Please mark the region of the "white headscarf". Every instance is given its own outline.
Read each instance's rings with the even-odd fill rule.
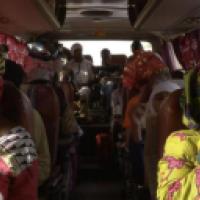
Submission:
[[[78,43],[76,43],[72,45],[71,49],[71,53],[74,57],[74,54],[75,50],[79,49],[82,50],[82,45]]]
[[[162,92],[167,92],[172,93],[174,91],[182,88],[179,84],[172,80],[168,80],[161,82],[155,85],[149,99],[147,107],[147,113],[149,113],[153,115],[156,115],[156,112],[153,105],[153,101],[155,97],[155,95],[156,95]]]

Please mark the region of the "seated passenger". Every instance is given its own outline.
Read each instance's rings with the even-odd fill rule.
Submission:
[[[160,107],[164,100],[168,97],[169,93],[174,92],[172,91],[180,89],[180,86],[176,83],[173,82],[173,80],[166,80],[156,84],[153,88],[153,90],[149,99],[147,106],[145,119],[146,125],[145,149],[144,155],[145,163],[146,177],[150,191],[152,199],[156,199],[156,182],[157,174],[156,176],[158,157],[159,159],[158,150],[158,138],[159,140],[158,133],[158,114]]]
[[[102,49],[101,54],[102,62],[102,66],[101,70],[102,72],[101,76],[110,76],[115,73],[119,71],[121,72],[121,68],[120,65],[113,64],[111,58],[111,54],[110,50],[105,48],[106,49]]]
[[[4,83],[3,79],[0,77],[0,137],[0,173],[1,171],[0,180],[0,199],[5,200],[37,200],[38,178],[38,160],[36,151],[34,143],[29,132],[25,130],[22,126],[21,117],[21,111],[19,108],[18,99],[20,99],[20,93],[13,86],[8,83]],[[11,97],[12,99],[11,104],[7,104]]]
[[[101,53],[102,63],[102,67],[107,68],[109,67],[111,63],[110,64],[111,60],[111,54],[109,49],[102,49]]]
[[[77,44],[72,45],[71,51],[73,58],[68,64],[67,63],[66,69],[72,70],[74,79],[73,81],[76,87],[79,88],[82,86],[87,85],[93,81],[95,77],[92,69],[92,65],[91,62],[90,62],[83,57],[82,51],[82,47],[80,44],[76,43]]]
[[[35,143],[37,152],[38,153],[39,167],[39,185],[40,185],[49,177],[50,169],[50,157],[49,148],[47,140],[46,132],[43,121],[40,115],[37,110],[33,109],[33,128],[32,137]],[[10,81],[11,82],[18,88],[20,88],[22,82],[25,75],[23,70],[22,70],[21,66],[9,60],[7,60],[5,69],[4,80]]]
[[[184,82],[185,89],[184,92],[184,102],[182,106],[184,114],[183,115],[183,123],[187,128],[173,132],[168,138],[165,144],[163,157],[161,159],[159,163],[158,172],[158,178],[157,199],[161,200],[170,199],[176,200],[185,199],[200,199],[200,192],[199,173],[200,175],[199,158],[200,139],[199,130],[200,126],[199,124],[200,120],[199,109],[200,109],[199,92],[198,92],[200,87],[199,82],[199,73],[197,69],[192,69],[185,75]]]

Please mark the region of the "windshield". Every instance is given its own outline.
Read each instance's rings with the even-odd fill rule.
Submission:
[[[60,41],[61,44],[63,44],[63,46],[69,49],[71,49],[71,46],[75,43],[80,43],[83,47],[83,54],[86,55],[91,55],[93,59],[95,67],[96,66],[100,66],[101,64],[101,50],[105,48],[107,48],[112,52],[110,53],[114,55],[117,54],[123,54],[127,56],[128,58],[131,54],[132,55],[131,49],[131,45],[132,41],[110,41],[106,40],[102,41],[94,41],[96,40],[88,41],[75,40],[71,40],[69,41]],[[144,41],[142,43],[144,50],[152,50],[152,46],[151,43]]]

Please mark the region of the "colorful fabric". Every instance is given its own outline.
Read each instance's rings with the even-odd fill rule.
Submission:
[[[200,68],[200,44],[199,46],[200,31],[198,30],[196,30],[179,37],[174,40],[173,43],[176,54],[183,67],[187,70],[196,67]]]
[[[164,150],[164,154],[163,158],[159,161],[158,176],[157,199],[162,200],[200,200],[200,135],[199,131],[191,130],[182,130],[172,133],[168,138]]]
[[[37,200],[37,191],[38,179],[37,181],[38,173],[37,175],[38,170],[37,155],[34,144],[29,133],[23,128],[19,127],[15,127],[1,136],[0,137],[0,195],[1,199],[6,200],[26,200],[28,199],[33,200]]]
[[[197,69],[192,69],[188,71],[184,77],[184,83],[185,87],[184,96],[184,100],[183,104],[184,106],[184,110],[183,121],[184,125],[191,129],[198,129],[200,128],[199,124],[200,118],[200,111],[199,113],[200,107],[200,75]]]
[[[153,74],[157,73],[166,66],[160,57],[156,54],[155,53],[142,51],[140,50],[141,51],[136,51],[134,56],[131,58],[127,64],[124,69],[123,78],[123,84],[125,88],[130,89],[136,89],[140,88],[140,86],[144,81],[148,81]]]

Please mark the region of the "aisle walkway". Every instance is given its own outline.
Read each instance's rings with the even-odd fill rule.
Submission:
[[[103,169],[97,166],[93,165],[83,166],[80,172],[80,181],[78,185],[72,200],[121,200],[122,187],[121,182],[119,179],[118,174],[116,174],[115,170]]]

